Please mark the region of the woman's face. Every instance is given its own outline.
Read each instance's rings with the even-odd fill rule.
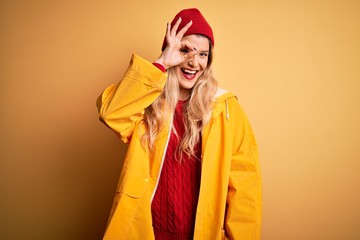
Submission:
[[[186,99],[189,95],[191,90],[195,84],[206,68],[208,63],[209,53],[210,46],[208,38],[200,35],[188,35],[184,37],[183,36],[182,41],[188,41],[191,46],[197,50],[197,54],[188,60],[179,65],[175,67],[175,72],[179,82],[180,92],[180,99]],[[186,53],[190,50],[186,49],[181,49],[182,52]]]

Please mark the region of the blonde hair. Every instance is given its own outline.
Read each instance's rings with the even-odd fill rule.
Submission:
[[[179,144],[176,150],[176,159],[181,161],[183,153],[189,156],[195,156],[195,147],[200,139],[200,134],[204,127],[208,122],[210,118],[213,99],[217,88],[217,81],[213,75],[211,65],[213,57],[213,53],[211,43],[210,44],[210,48],[207,67],[197,81],[191,91],[190,98],[184,107],[184,119],[185,131],[182,139],[179,139]],[[164,126],[172,121],[172,115],[179,99],[179,84],[175,74],[174,69],[168,69],[168,78],[163,90],[159,97],[148,107],[145,110],[143,123],[145,123],[147,130],[141,138],[142,145],[152,153],[155,147],[154,143],[157,136]],[[177,134],[174,128],[172,130]]]

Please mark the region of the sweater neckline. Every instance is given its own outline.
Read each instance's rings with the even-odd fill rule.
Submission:
[[[181,105],[186,103],[190,100],[189,99],[188,97],[187,99],[183,100],[178,99],[178,100],[177,104],[181,104]]]

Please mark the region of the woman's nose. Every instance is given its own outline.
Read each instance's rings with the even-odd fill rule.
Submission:
[[[197,67],[198,65],[198,58],[197,54],[195,55],[191,58],[189,59],[188,64],[193,67]]]

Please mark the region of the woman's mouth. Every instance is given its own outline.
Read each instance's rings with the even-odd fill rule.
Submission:
[[[189,80],[193,80],[195,78],[196,74],[199,71],[193,70],[182,68],[181,70],[183,74],[184,77]]]

